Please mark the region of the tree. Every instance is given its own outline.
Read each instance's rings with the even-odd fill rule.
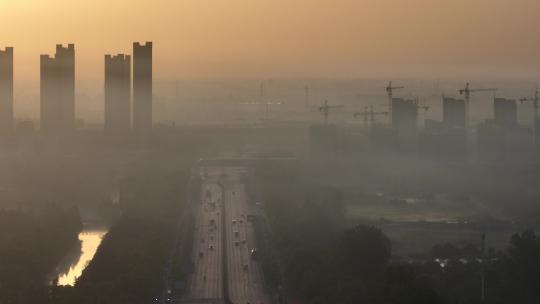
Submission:
[[[337,258],[341,266],[343,273],[347,276],[356,277],[360,277],[367,281],[372,279],[380,274],[389,260],[391,252],[391,242],[378,228],[359,225],[351,229],[346,230],[341,237],[338,247]]]
[[[540,236],[537,236],[533,231],[529,230],[512,236],[511,243],[503,259],[504,269],[506,273],[505,296],[514,303],[540,303]]]

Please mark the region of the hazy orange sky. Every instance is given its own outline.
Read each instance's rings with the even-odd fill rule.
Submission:
[[[101,80],[103,72],[103,57],[104,53],[131,52],[132,41],[154,40],[155,78],[266,76],[367,76],[371,74],[428,71],[438,75],[470,69],[483,69],[489,72],[509,69],[533,75],[540,67],[540,0],[0,0],[0,47],[15,46],[17,77],[37,80],[40,53],[53,53],[55,43],[76,43],[77,69],[78,77]]]

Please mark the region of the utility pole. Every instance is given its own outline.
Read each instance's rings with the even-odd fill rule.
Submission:
[[[260,103],[263,103],[265,106],[265,120],[269,120],[268,119],[269,106],[265,99],[265,92],[264,81],[260,83]]]
[[[177,79],[175,82],[175,94],[176,102],[178,102],[179,98],[179,82]]]
[[[481,238],[481,260],[482,258],[481,265],[481,303],[485,303],[486,292],[486,288],[485,267],[486,260],[485,247],[485,237],[486,237],[485,233],[482,233]]]
[[[309,110],[309,99],[310,95],[309,97],[310,90],[308,86],[306,86],[305,89],[305,111],[308,112]]]

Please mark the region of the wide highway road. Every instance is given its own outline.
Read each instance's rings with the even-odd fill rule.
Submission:
[[[245,168],[228,167],[224,169],[227,176],[227,186],[225,189],[225,218],[227,261],[227,283],[229,287],[229,300],[233,303],[237,304],[242,303],[270,303],[264,285],[264,279],[259,265],[250,252],[256,250],[255,233],[252,224],[248,219],[250,212],[245,184],[243,183],[242,176],[248,177],[249,171]]]
[[[256,304],[271,303],[266,289],[263,275],[259,264],[253,256],[252,251],[256,250],[255,233],[252,223],[247,220],[250,213],[250,205],[244,182],[245,178],[249,178],[250,171],[246,168],[240,167],[201,167],[198,173],[202,179],[200,202],[196,202],[195,209],[195,231],[192,257],[193,263],[193,270],[188,281],[187,291],[181,303],[215,303]]]

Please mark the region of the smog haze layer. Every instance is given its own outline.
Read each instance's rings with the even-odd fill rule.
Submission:
[[[175,94],[174,81],[190,81],[231,79],[240,81],[285,78],[304,78],[341,79],[370,78],[385,82],[390,79],[418,77],[430,81],[450,78],[461,85],[464,81],[482,82],[495,76],[505,81],[509,78],[526,79],[525,89],[529,89],[539,79],[540,45],[535,29],[540,28],[540,20],[536,15],[540,8],[540,2],[533,0],[441,0],[437,1],[427,0],[294,0],[185,0],[181,1],[85,0],[0,0],[0,46],[15,46],[15,114],[20,119],[37,119],[39,110],[39,54],[54,54],[55,44],[75,43],[77,116],[88,121],[101,121],[103,109],[104,54],[132,53],[132,41],[154,41],[153,72],[156,95],[173,100]],[[191,87],[180,86],[181,100],[186,105],[199,104],[201,99],[214,99],[225,94],[198,83]],[[237,82],[235,86],[252,87],[248,99],[258,95],[258,85]],[[181,118],[169,110],[163,116],[157,109],[157,120]],[[224,86],[220,81],[214,81],[213,86]]]
[[[155,44],[155,78],[274,77],[338,77],[386,75],[433,75],[438,77],[476,73],[490,75],[501,74],[509,69],[533,76],[540,62],[540,42],[533,29],[540,28],[540,19],[536,17],[540,8],[540,2],[533,0],[442,0],[438,1],[426,0],[298,0],[294,1],[256,0],[187,0],[180,1],[86,0],[76,1],[66,0],[1,0],[0,5],[0,35],[3,44],[16,46],[16,77],[38,81],[39,53],[53,53],[55,43],[75,43],[77,50],[77,73],[79,78],[101,81],[103,70],[103,53],[130,52],[132,41],[153,40]]]

